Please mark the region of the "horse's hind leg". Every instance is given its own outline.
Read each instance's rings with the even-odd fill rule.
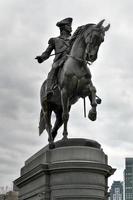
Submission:
[[[46,129],[48,133],[48,138],[49,144],[52,149],[53,146],[53,139],[51,131],[52,127],[51,122],[51,117],[52,111],[50,107],[47,102],[44,102],[42,106],[43,106],[43,112],[45,119],[46,125]]]
[[[59,110],[55,112],[56,118],[56,120],[53,128],[51,132],[53,139],[54,140],[57,134],[58,129],[60,128],[63,123],[62,116],[62,110]]]
[[[66,89],[64,87],[61,91],[61,95],[62,105],[63,111],[62,115],[62,119],[64,124],[63,137],[64,140],[67,139],[68,132],[67,131],[67,125],[69,117],[69,101]]]

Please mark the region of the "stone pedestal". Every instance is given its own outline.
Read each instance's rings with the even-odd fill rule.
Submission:
[[[19,200],[35,200],[39,199],[52,200],[89,200],[103,200],[107,199],[108,177],[114,173],[115,169],[108,165],[107,157],[101,148],[100,144],[95,141],[82,139],[69,139],[67,142],[59,141],[55,144],[55,148],[50,150],[48,146],[42,149],[30,158],[25,162],[25,166],[21,170],[21,175],[18,179],[14,181],[14,189],[19,190]]]

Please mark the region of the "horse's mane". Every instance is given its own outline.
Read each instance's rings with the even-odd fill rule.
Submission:
[[[79,26],[73,34],[70,40],[70,49],[71,49],[75,41],[78,37],[79,36],[83,34],[86,29],[95,24],[87,24],[85,25]]]

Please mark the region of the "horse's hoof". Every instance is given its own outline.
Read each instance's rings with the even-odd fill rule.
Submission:
[[[101,104],[102,100],[99,98],[96,99],[97,104]]]
[[[66,135],[64,136],[63,136],[62,140],[65,141],[69,140],[68,139],[67,135]]]
[[[90,110],[88,116],[88,117],[91,121],[95,121],[97,118],[97,112],[95,111]]]
[[[49,149],[51,149],[55,148],[55,146],[54,142],[50,142],[52,143],[49,143]]]

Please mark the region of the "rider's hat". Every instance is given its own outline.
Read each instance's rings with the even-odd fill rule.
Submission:
[[[66,18],[62,20],[58,22],[57,22],[56,26],[60,27],[64,25],[70,25],[71,26],[73,19],[71,18]]]

